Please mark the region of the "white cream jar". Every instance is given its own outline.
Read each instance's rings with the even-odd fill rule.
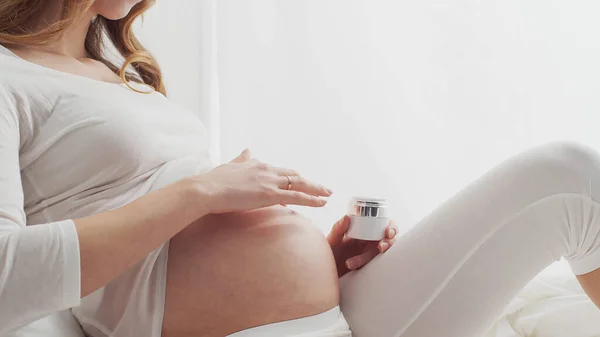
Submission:
[[[351,220],[349,229],[346,235],[351,238],[368,241],[378,241],[384,239],[386,235],[386,230],[389,224],[390,219],[388,202],[384,199],[360,197],[354,197],[350,203],[349,216]]]

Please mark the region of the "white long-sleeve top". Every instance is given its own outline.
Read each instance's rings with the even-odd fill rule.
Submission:
[[[80,305],[80,258],[77,232],[72,219],[87,216],[122,206],[152,190],[210,166],[205,128],[194,115],[178,107],[159,93],[139,94],[120,84],[111,84],[50,69],[24,61],[0,45],[0,336],[23,336],[18,331],[28,331],[27,336],[36,330],[30,323],[45,318],[44,336],[67,335],[59,332],[57,312]],[[47,330],[48,324],[57,330]]]

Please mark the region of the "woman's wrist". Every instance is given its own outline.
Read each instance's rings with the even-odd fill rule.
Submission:
[[[176,183],[179,194],[181,196],[184,209],[192,214],[195,220],[211,213],[212,213],[211,201],[213,200],[212,194],[211,183],[197,177],[181,180],[180,182]]]

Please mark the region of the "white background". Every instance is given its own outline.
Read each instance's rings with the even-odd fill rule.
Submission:
[[[336,194],[326,209],[307,211],[324,231],[345,212],[348,199],[354,194],[388,197],[401,226],[411,226],[445,199],[507,157],[530,146],[558,139],[576,140],[600,148],[600,36],[599,3],[595,1],[517,0],[458,1],[308,0],[283,1],[277,0],[179,0],[177,9],[163,1],[148,15],[144,34],[162,63],[174,98],[204,113],[213,112],[218,111],[220,127],[215,133],[223,160],[233,157],[245,147],[250,147],[256,156],[271,163],[297,169],[310,178],[334,188]],[[218,66],[218,82],[203,83],[207,58],[210,66]],[[219,111],[214,103],[210,109],[201,104],[218,94]],[[205,46],[207,36],[215,36],[217,52]]]

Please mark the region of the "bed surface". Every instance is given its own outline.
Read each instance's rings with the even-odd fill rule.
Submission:
[[[562,261],[553,265],[533,280],[509,306],[493,328],[485,337],[600,337],[600,310],[589,300],[571,272],[567,263]]]

